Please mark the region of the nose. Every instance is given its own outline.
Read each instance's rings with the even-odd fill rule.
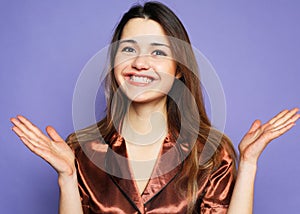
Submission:
[[[150,68],[150,64],[149,59],[147,55],[139,55],[138,57],[137,55],[132,63],[132,67],[138,70],[148,70]]]

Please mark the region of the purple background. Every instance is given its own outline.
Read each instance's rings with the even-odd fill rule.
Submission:
[[[58,205],[57,173],[46,163],[26,149],[10,129],[9,118],[18,114],[24,114],[42,128],[50,124],[58,129],[63,138],[73,131],[72,120],[72,96],[77,77],[85,64],[96,52],[108,44],[113,28],[123,12],[136,1],[122,0],[102,1],[98,0],[80,1],[60,1],[56,0],[32,1],[1,0],[0,13],[0,99],[0,158],[1,180],[0,213],[57,213]],[[299,93],[300,89],[300,41],[299,12],[300,2],[296,0],[282,1],[284,0],[221,1],[171,0],[166,2],[181,18],[189,33],[193,44],[205,54],[214,66],[223,84],[227,103],[227,113],[226,132],[237,148],[239,141],[254,119],[265,121],[284,108],[300,107]],[[300,166],[299,162],[300,148],[300,129],[298,125],[290,132],[273,142],[266,150],[260,160],[255,189],[255,213],[298,213],[300,198]]]

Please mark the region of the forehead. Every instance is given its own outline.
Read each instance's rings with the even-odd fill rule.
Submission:
[[[138,38],[147,38],[147,40],[152,38],[153,39],[159,39],[167,43],[168,43],[168,40],[166,35],[163,29],[160,24],[154,21],[149,19],[139,18],[133,18],[128,21],[124,27],[123,31],[122,32],[121,39]]]

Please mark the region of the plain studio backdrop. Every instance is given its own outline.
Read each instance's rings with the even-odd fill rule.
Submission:
[[[9,118],[19,114],[25,115],[42,129],[47,125],[53,125],[65,139],[69,133],[74,131],[72,119],[72,100],[75,84],[83,67],[92,56],[108,44],[114,27],[121,16],[136,1],[122,0],[103,1],[99,0],[78,1],[73,0],[61,1],[55,0],[33,1],[1,0],[0,5],[0,132],[0,188],[2,193],[0,197],[0,213],[22,213],[26,214],[39,213],[48,214],[57,213],[59,192],[56,173],[49,165],[29,151],[19,140],[11,130]],[[232,140],[236,148],[241,138],[255,119],[260,119],[264,122],[284,108],[300,107],[300,37],[299,12],[300,4],[298,0],[235,1],[181,0],[164,0],[166,4],[175,11],[184,24],[189,33],[193,45],[207,57],[214,67],[222,83],[226,99],[226,124],[225,131]],[[300,150],[300,129],[297,125],[284,136],[274,141],[264,152],[259,161],[259,167],[255,187],[255,198],[254,213],[290,214],[298,212],[300,200],[300,166],[299,162]],[[105,104],[101,95],[97,105],[101,114]]]

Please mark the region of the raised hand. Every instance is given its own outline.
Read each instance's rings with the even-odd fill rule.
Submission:
[[[266,123],[261,125],[261,121],[257,120],[253,123],[250,129],[243,138],[239,145],[240,157],[240,161],[235,185],[227,214],[253,214],[254,183],[257,167],[257,161],[266,146],[274,139],[280,136],[289,130],[294,126],[296,121],[300,118],[300,114],[296,113],[300,110],[297,108],[290,110],[285,110],[281,112]]]
[[[295,108],[291,110],[285,110],[281,112],[266,123],[262,125],[260,120],[255,120],[250,129],[243,138],[239,145],[240,157],[240,161],[249,162],[247,163],[256,164],[258,159],[260,155],[263,151],[266,146],[274,139],[280,136],[289,130],[294,126],[296,121],[300,118],[300,114],[298,114],[299,108]]]
[[[18,116],[15,118],[11,118],[11,122],[15,125],[11,128],[20,138],[21,140],[31,151],[45,160],[58,172],[59,176],[65,177],[72,176],[76,173],[74,161],[74,154],[70,148],[66,143],[59,135],[54,128],[50,126],[46,127],[46,131],[49,136],[47,136],[38,128],[29,121],[29,120],[22,116]]]

